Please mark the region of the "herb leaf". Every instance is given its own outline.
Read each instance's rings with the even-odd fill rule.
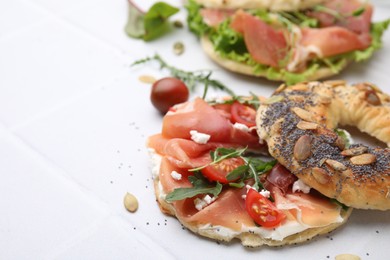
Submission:
[[[129,12],[128,21],[125,28],[126,33],[131,37],[136,38],[143,38],[146,42],[157,38],[168,32],[170,28],[170,24],[168,22],[168,18],[179,11],[179,9],[168,4],[163,2],[158,2],[153,5],[146,13],[143,13],[133,2],[129,0]]]
[[[245,174],[248,172],[249,166],[247,165],[241,165],[236,168],[227,175],[226,178],[229,181],[233,181],[235,180],[244,178]]]
[[[214,183],[216,184],[211,183],[204,178],[200,173],[196,173],[192,176],[188,177],[189,181],[193,184],[193,187],[187,188],[180,188],[174,189],[171,193],[167,194],[166,199],[167,202],[171,202],[184,199],[187,198],[191,198],[197,195],[202,194],[211,194],[214,196],[218,196],[218,195],[222,190],[222,186],[223,185],[218,182]]]
[[[235,96],[234,92],[219,81],[214,79],[210,79],[211,71],[207,70],[192,72],[182,70],[167,64],[157,53],[153,56],[144,58],[133,62],[131,66],[139,65],[145,63],[152,61],[157,61],[159,64],[161,69],[166,69],[170,72],[171,76],[175,77],[183,81],[191,91],[195,88],[196,83],[201,83],[208,87],[208,86],[227,92],[231,96]]]

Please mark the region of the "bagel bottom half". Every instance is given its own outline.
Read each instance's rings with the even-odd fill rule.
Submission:
[[[230,71],[246,75],[258,77],[264,77],[270,80],[279,81],[288,81],[286,76],[282,74],[278,77],[270,76],[266,70],[262,71],[255,71],[254,67],[247,64],[235,61],[222,57],[215,51],[212,43],[206,35],[201,38],[201,44],[204,51],[213,61],[222,67]],[[322,67],[317,69],[314,73],[305,77],[304,81],[310,81],[327,78],[336,74],[337,74],[328,67]],[[348,65],[348,63],[345,63],[342,69]]]
[[[347,125],[354,126],[388,145],[390,144],[390,97],[371,84],[365,83],[350,85],[343,81],[330,81],[324,83],[316,82],[302,83],[292,86],[282,86],[274,93],[273,102],[261,105],[257,113],[257,130],[260,137],[267,142],[269,153],[306,184],[328,197],[333,198],[346,205],[354,208],[386,210],[390,209],[390,148],[370,147],[363,144],[354,144],[348,147],[340,136],[334,131],[338,125]]]
[[[295,234],[286,237],[282,240],[274,240],[265,238],[258,234],[247,231],[236,232],[238,231],[230,232],[218,232],[217,229],[203,229],[204,224],[198,225],[188,222],[180,217],[177,213],[174,206],[166,201],[165,198],[159,177],[160,162],[161,157],[153,151],[148,151],[151,158],[152,170],[154,183],[154,187],[156,199],[161,211],[165,214],[176,217],[182,225],[191,231],[204,237],[215,240],[225,242],[229,242],[235,239],[239,239],[244,246],[249,247],[257,247],[265,245],[270,246],[281,246],[306,242],[319,235],[328,233],[343,225],[348,219],[352,211],[352,208],[341,209],[342,222],[335,223],[322,227],[310,228]]]

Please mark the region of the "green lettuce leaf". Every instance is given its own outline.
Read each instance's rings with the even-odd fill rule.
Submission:
[[[200,13],[200,11],[202,8],[202,6],[198,4],[193,0],[189,0],[186,6],[185,6],[187,10],[188,15],[187,16],[187,23],[190,31],[191,31],[198,36],[201,36],[207,34],[211,29],[208,25],[204,23],[203,18]]]
[[[288,84],[292,84],[305,81],[316,73],[320,68],[327,67],[331,69],[333,73],[337,74],[343,69],[348,61],[352,60],[356,62],[360,62],[369,59],[375,51],[381,48],[382,44],[381,38],[384,32],[389,27],[390,19],[380,22],[372,23],[371,30],[372,43],[366,50],[358,50],[343,54],[323,59],[318,59],[312,60],[304,71],[298,73],[290,72],[284,69],[277,69],[258,63],[252,59],[246,47],[242,35],[230,28],[230,20],[225,21],[215,28],[208,27],[203,21],[203,19],[199,12],[202,7],[193,0],[190,0],[187,8],[189,13],[188,22],[191,30],[199,36],[207,34],[213,45],[215,50],[221,57],[253,67],[254,74],[263,75],[269,79],[274,80],[280,80],[284,81]],[[289,23],[298,24],[299,26],[318,27],[318,21],[299,12],[282,12],[278,14],[284,24]],[[250,13],[257,16],[266,22],[272,20],[268,12],[261,10],[246,10]]]

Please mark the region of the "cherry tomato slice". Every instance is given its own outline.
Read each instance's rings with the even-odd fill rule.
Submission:
[[[239,123],[244,124],[249,127],[252,127],[256,125],[255,119],[256,117],[256,111],[252,107],[242,104],[238,102],[234,102],[232,105],[231,110],[231,114],[233,123]]]
[[[269,200],[260,194],[260,193],[253,189],[250,189],[247,194],[245,204],[247,212],[252,217],[255,222],[261,226],[269,228],[274,227],[280,224],[286,217],[284,213],[277,209],[275,205]]]
[[[245,162],[242,158],[238,157],[232,157],[234,158],[229,158],[225,159],[218,163],[210,165],[202,169],[201,171],[204,176],[211,181],[217,181],[223,184],[225,184],[229,183],[229,182],[226,177],[230,172],[237,168],[237,167],[245,164]]]

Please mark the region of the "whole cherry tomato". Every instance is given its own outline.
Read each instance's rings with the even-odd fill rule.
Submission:
[[[187,101],[189,97],[189,91],[186,85],[180,80],[176,78],[172,77],[165,77],[155,82],[152,87],[150,98],[152,103],[154,107],[162,113],[165,114],[173,105],[181,103]]]

